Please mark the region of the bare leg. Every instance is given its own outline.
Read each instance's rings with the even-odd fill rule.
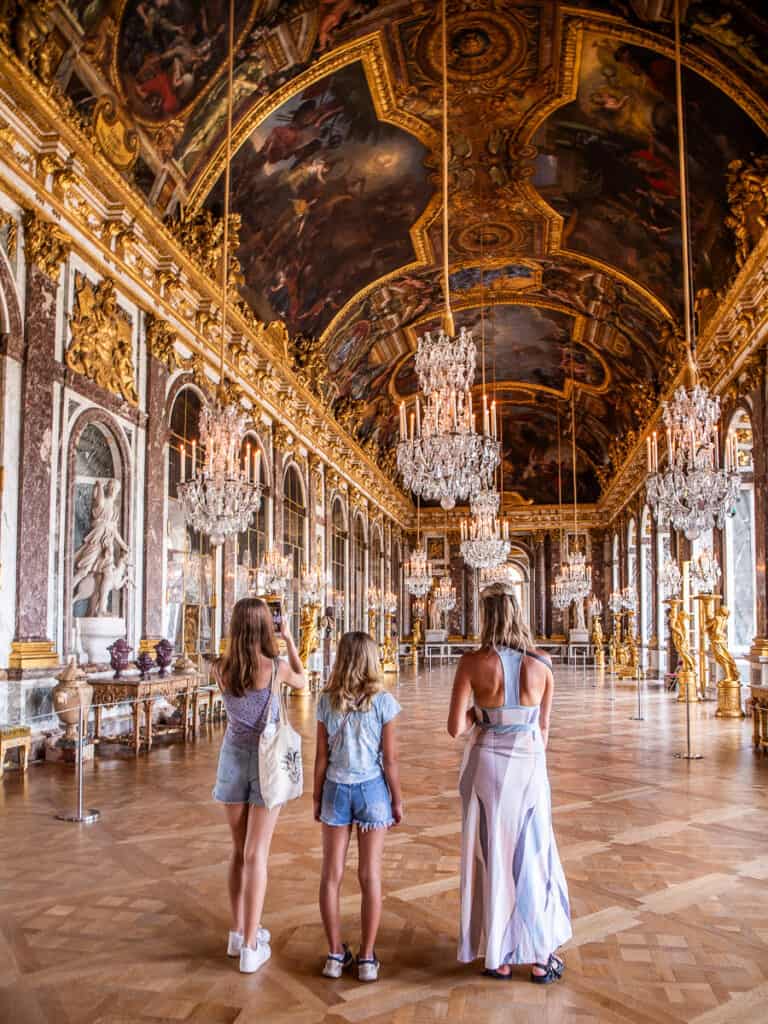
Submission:
[[[225,804],[224,808],[227,821],[231,831],[233,844],[228,873],[228,885],[232,916],[232,930],[242,934],[244,922],[243,915],[242,884],[244,853],[247,830],[249,804]]]
[[[260,927],[266,891],[268,858],[272,837],[280,811],[279,805],[272,809],[251,805],[248,810],[247,828],[243,859],[243,928],[244,944],[252,949],[256,949],[258,928]]]
[[[360,953],[360,959],[369,959],[373,957],[376,937],[379,926],[382,906],[381,885],[381,863],[386,829],[373,829],[366,831],[358,830],[359,880],[361,892],[361,923],[362,931]]]
[[[319,894],[320,910],[328,942],[329,953],[343,954],[340,915],[340,893],[346,859],[351,833],[351,826],[331,826],[323,824],[322,828],[323,850],[323,859]]]

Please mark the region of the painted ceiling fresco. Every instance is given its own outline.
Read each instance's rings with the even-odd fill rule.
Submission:
[[[640,423],[644,401],[657,394],[679,355],[680,231],[670,5],[656,0],[538,0],[448,0],[450,127],[451,286],[456,313],[476,328],[480,307],[489,306],[488,345],[505,392],[506,485],[536,503],[555,500],[551,470],[553,406],[568,385],[567,349],[573,340],[583,458],[579,491],[593,498],[611,463],[610,446]],[[284,319],[295,347],[314,352],[312,387],[334,414],[384,465],[393,465],[397,398],[413,390],[412,354],[418,333],[444,308],[440,285],[439,4],[398,0],[237,0],[233,111],[238,148],[232,164],[234,204],[241,216],[242,295],[260,319]],[[61,84],[83,117],[106,91],[140,134],[141,155],[132,171],[133,181],[171,224],[179,209],[222,211],[221,152],[226,119],[226,0],[69,0],[84,37],[62,64]],[[682,28],[696,293],[720,298],[736,272],[735,241],[729,221],[728,169],[737,159],[746,166],[768,152],[768,13],[746,0],[690,0]]]

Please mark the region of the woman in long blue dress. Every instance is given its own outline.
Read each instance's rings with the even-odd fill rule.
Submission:
[[[532,964],[531,981],[545,985],[560,978],[566,965],[555,951],[572,936],[567,887],[552,828],[550,790],[546,765],[546,749],[554,683],[549,658],[535,648],[512,588],[496,583],[481,593],[481,647],[458,662],[447,727],[451,737],[470,732],[460,776],[463,817],[461,877],[461,913],[458,960],[468,963],[484,955],[486,976],[509,979],[514,964]]]

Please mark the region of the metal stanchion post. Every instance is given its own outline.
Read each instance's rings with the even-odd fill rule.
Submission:
[[[77,796],[75,814],[60,813],[55,816],[57,820],[87,824],[98,821],[100,817],[100,811],[90,808],[85,813],[84,808],[84,782],[83,749],[86,725],[83,705],[81,700],[79,705],[78,728],[78,735],[76,753],[76,774]]]
[[[642,711],[642,693],[641,689],[643,676],[643,669],[638,665],[636,672],[637,709],[637,714],[630,716],[630,720],[640,721],[644,721],[644,717]]]
[[[686,750],[681,752],[674,753],[673,756],[678,759],[695,760],[702,759],[703,755],[692,752],[692,736],[691,709],[690,690],[691,683],[689,679],[688,686],[690,687],[686,691],[685,709],[686,713]]]

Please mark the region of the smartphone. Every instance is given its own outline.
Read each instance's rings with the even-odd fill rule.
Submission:
[[[272,614],[273,628],[276,633],[280,633],[282,626],[282,609],[279,601],[269,601],[269,606]]]

